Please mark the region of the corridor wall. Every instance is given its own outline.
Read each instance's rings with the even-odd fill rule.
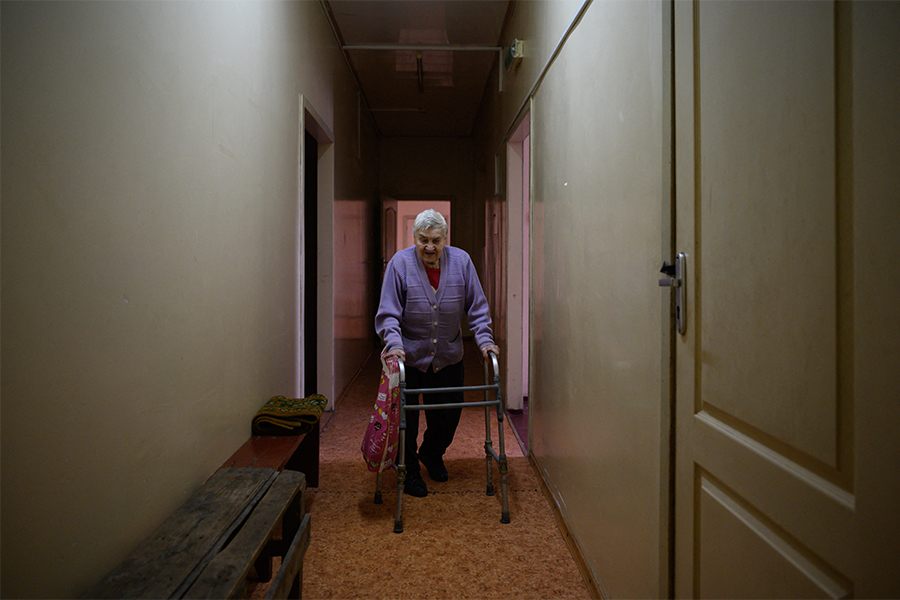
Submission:
[[[531,110],[532,284],[531,352],[529,406],[532,428],[531,452],[595,584],[608,597],[666,597],[668,593],[668,403],[661,357],[666,338],[667,297],[658,290],[656,274],[664,257],[668,184],[668,150],[665,131],[665,3],[624,1],[618,2],[531,2],[517,4],[507,35],[525,40],[526,53],[518,70],[504,73],[504,94],[486,98],[483,108],[481,147],[486,158],[505,160],[504,142],[524,110]],[[490,197],[494,182],[487,176],[479,182],[479,197]]]
[[[181,503],[249,436],[252,416],[272,394],[295,394],[296,364],[299,102],[302,94],[335,135],[333,147],[337,223],[335,256],[349,256],[341,244],[372,236],[377,186],[376,139],[366,119],[358,119],[356,92],[319,2],[137,2],[2,2],[2,579],[2,597],[75,597],[101,577]],[[335,389],[340,391],[359,366],[361,351],[351,327],[349,337],[336,343]],[[362,297],[374,294],[365,252],[342,266],[341,285],[353,282]],[[334,313],[371,324],[368,305],[340,297]]]
[[[665,168],[668,150],[664,139],[663,4],[634,2],[593,2],[534,95],[533,126],[534,313],[541,317],[533,326],[533,452],[550,486],[559,494],[561,509],[603,591],[611,597],[667,597],[668,396],[662,384],[663,317],[668,308],[655,276],[664,257],[664,211],[668,206]]]

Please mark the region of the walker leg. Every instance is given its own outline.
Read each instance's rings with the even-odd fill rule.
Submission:
[[[505,453],[505,445],[502,402],[497,406],[498,436],[500,449],[499,460],[498,459],[501,482],[502,506],[501,523],[506,524],[511,523],[508,502],[508,468],[507,457]],[[498,388],[498,401],[500,398],[500,393]]]
[[[403,533],[402,510],[403,493],[406,475],[406,470],[405,465],[398,465],[398,484],[397,493],[396,512],[393,533]]]
[[[382,494],[383,474],[381,471],[378,471],[376,479],[376,488],[374,500],[374,504],[382,504],[383,502]]]
[[[501,517],[501,523],[506,524],[511,523],[508,502],[508,481],[507,477],[508,469],[507,461],[505,455],[501,453],[501,457],[499,465],[500,468],[501,480],[502,510]]]
[[[492,444],[490,428],[490,416],[489,407],[485,405],[485,425],[486,427],[485,442],[486,484],[486,496],[495,496],[495,491],[493,483],[493,472],[492,465],[493,461],[492,450]]]
[[[406,432],[404,419],[401,418],[401,425],[399,438],[399,442],[397,470],[397,488],[396,511],[394,529],[394,533],[403,533],[402,512],[402,504],[406,477],[405,448]]]

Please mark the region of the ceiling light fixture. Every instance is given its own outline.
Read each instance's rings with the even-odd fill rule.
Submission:
[[[497,52],[500,63],[504,65],[505,53],[509,51],[507,47],[501,46],[464,45],[454,44],[426,45],[418,44],[345,44],[340,47],[344,52],[362,50],[372,50],[395,51],[402,50],[433,51],[447,51],[451,52],[464,51],[480,51]],[[505,69],[499,69],[499,92],[502,93],[504,89],[504,75]]]

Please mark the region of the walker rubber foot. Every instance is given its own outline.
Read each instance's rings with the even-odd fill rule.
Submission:
[[[402,521],[399,521],[395,520],[394,530],[394,533],[398,533],[398,534],[403,532],[403,528]]]
[[[382,494],[380,493],[376,493],[374,499],[374,504],[375,504],[379,505],[383,503]]]
[[[511,521],[509,512],[507,511],[502,513],[501,520],[500,520],[502,524],[509,524]]]

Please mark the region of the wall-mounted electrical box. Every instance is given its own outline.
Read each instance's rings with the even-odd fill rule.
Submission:
[[[513,39],[508,49],[504,62],[506,70],[508,71],[517,69],[524,55],[524,40]]]

